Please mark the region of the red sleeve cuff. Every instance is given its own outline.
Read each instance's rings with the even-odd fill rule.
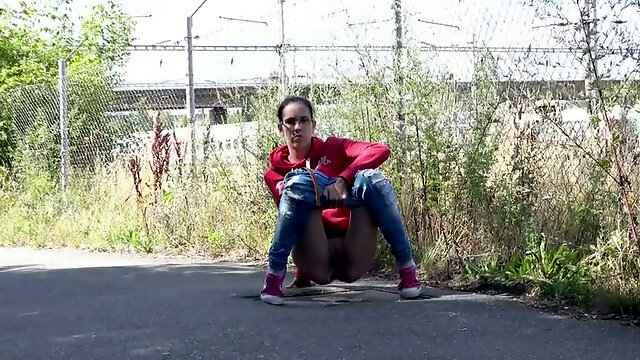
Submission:
[[[355,176],[357,172],[357,170],[347,167],[342,173],[337,176],[344,178],[346,182],[350,185],[352,185],[355,178]]]

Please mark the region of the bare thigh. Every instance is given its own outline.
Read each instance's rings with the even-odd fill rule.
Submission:
[[[349,283],[358,280],[364,273],[370,269],[374,262],[377,250],[377,240],[378,230],[371,218],[367,210],[363,208],[356,208],[351,211],[350,223],[346,234],[342,242],[340,249],[341,253],[337,259],[331,254],[336,270],[334,277],[338,280]]]
[[[322,213],[320,209],[316,209],[311,212],[308,225],[303,234],[301,239],[297,242],[292,251],[292,258],[297,267],[300,268],[307,278],[318,284],[326,284],[330,282],[331,274],[333,271],[330,265],[330,258],[329,245],[322,221]]]
[[[309,279],[318,284],[326,284],[335,279],[345,282],[353,282],[360,278],[365,272],[369,270],[375,259],[377,248],[377,236],[378,232],[366,209],[352,209],[348,231],[344,237],[340,237],[328,239],[322,221],[321,210],[317,209],[312,212],[309,223],[301,240],[297,243],[292,252],[292,256],[295,263]]]

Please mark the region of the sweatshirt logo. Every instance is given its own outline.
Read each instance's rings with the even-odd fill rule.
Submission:
[[[279,181],[276,185],[276,190],[277,190],[279,195],[282,195],[282,193],[284,189],[284,181]]]
[[[322,166],[329,165],[331,162],[331,160],[327,159],[327,156],[324,156],[320,158],[316,167],[316,169]]]

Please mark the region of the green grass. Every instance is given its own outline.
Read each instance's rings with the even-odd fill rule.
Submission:
[[[275,209],[272,202],[263,195],[258,178],[253,179],[253,186],[242,184],[247,191],[242,201],[237,200],[235,191],[240,191],[238,183],[229,185],[222,182],[204,181],[192,187],[179,181],[164,183],[164,194],[157,203],[153,201],[153,195],[147,186],[143,191],[143,197],[139,202],[133,189],[131,176],[125,168],[116,166],[96,173],[84,180],[78,179],[66,194],[55,188],[55,181],[44,173],[39,174],[40,180],[29,184],[29,188],[21,188],[16,184],[0,189],[0,246],[71,247],[101,251],[114,251],[192,255],[215,257],[236,256],[255,258],[264,254],[271,238],[274,216],[269,216]],[[151,177],[147,170],[143,183],[151,181]],[[257,204],[254,211],[246,210]],[[219,175],[218,171],[212,171],[211,175]]]

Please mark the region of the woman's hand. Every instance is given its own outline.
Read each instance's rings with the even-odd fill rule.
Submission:
[[[324,191],[324,196],[327,202],[327,208],[339,208],[345,206],[347,195],[347,186],[346,182],[343,178],[339,178],[332,184],[327,186]]]

